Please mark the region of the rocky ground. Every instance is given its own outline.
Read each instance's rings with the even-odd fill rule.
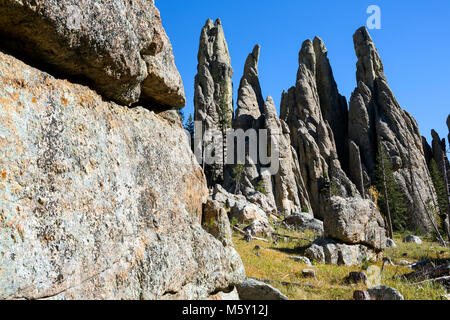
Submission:
[[[355,290],[367,290],[370,284],[358,283],[349,283],[346,279],[351,272],[364,272],[370,279],[382,268],[383,262],[371,263],[367,262],[357,266],[329,265],[311,261],[311,266],[299,259],[293,259],[303,255],[306,247],[310,245],[317,235],[310,231],[295,231],[284,228],[276,228],[276,233],[297,237],[302,239],[278,237],[278,240],[272,239],[268,242],[255,240],[251,242],[246,242],[239,233],[233,233],[233,239],[236,249],[241,256],[245,267],[247,276],[262,280],[272,280],[269,284],[278,289],[291,300],[352,300]],[[380,284],[386,285],[399,291],[405,300],[447,300],[450,294],[444,286],[430,282],[418,284],[401,276],[415,272],[408,266],[427,259],[449,264],[450,260],[450,249],[441,247],[438,243],[425,239],[421,245],[412,243],[403,243],[404,234],[396,233],[395,240],[397,247],[384,249],[384,255],[391,258],[395,266],[391,264],[385,264],[380,280]],[[315,278],[308,277],[308,273],[304,274],[305,269],[314,270]]]

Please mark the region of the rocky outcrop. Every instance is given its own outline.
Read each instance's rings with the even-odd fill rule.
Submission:
[[[253,50],[248,56],[244,66],[244,71],[240,83],[238,91],[237,107],[233,127],[235,130],[240,129],[244,130],[262,128],[264,119],[262,116],[264,112],[264,101],[259,80],[258,64],[260,55],[260,46],[256,45]]]
[[[201,32],[198,56],[197,74],[195,78],[195,92],[194,96],[195,116],[195,121],[201,121],[203,125],[202,132],[205,143],[201,146],[202,154],[207,155],[207,151],[203,152],[204,149],[211,150],[215,147],[220,150],[219,154],[215,155],[217,160],[215,164],[205,164],[204,170],[210,187],[218,183],[223,183],[224,179],[224,159],[226,159],[226,145],[224,142],[224,132],[231,128],[233,113],[233,88],[232,77],[234,72],[231,66],[231,60],[221,22],[218,18],[215,22],[208,19]],[[207,131],[217,132],[211,136],[205,137]]]
[[[431,147],[425,137],[422,136],[422,145],[426,162],[428,164],[429,164],[433,157],[433,151]]]
[[[427,213],[425,205],[428,199],[435,200],[436,196],[427,167],[423,150],[421,136],[416,122],[411,115],[402,109],[388,85],[384,72],[384,68],[377,50],[366,28],[362,27],[354,34],[354,42],[356,54],[358,59],[357,66],[357,87],[352,95],[349,112],[349,138],[357,144],[360,150],[361,158],[366,176],[373,181],[378,145],[381,144],[388,154],[394,170],[396,179],[404,196],[407,207],[411,226],[430,232],[432,224],[430,220],[431,216]]]
[[[433,129],[431,133],[433,138],[432,142],[432,146],[433,158],[436,162],[437,167],[443,178],[446,174],[446,180],[450,182],[450,164],[448,160],[446,151],[447,149],[446,143],[446,139],[441,139],[438,133]]]
[[[71,0],[2,0],[0,7],[0,23],[1,47],[39,68],[83,84],[87,84],[108,99],[124,105],[130,105],[138,101],[157,107],[183,107],[185,103],[183,84],[175,65],[170,42],[162,26],[160,14],[153,1],[134,1],[114,0],[105,2],[96,0],[79,1]]]
[[[345,199],[338,197],[333,197],[330,201],[329,208],[326,212],[324,223],[324,230],[325,236],[348,244],[362,244],[378,251],[386,249],[386,233],[384,221],[379,211],[372,201],[358,198],[349,198]]]
[[[233,123],[233,130],[242,130],[246,132],[254,129],[257,137],[259,136],[258,130],[263,128],[264,124],[264,102],[259,81],[258,65],[260,53],[260,46],[256,45],[251,53],[249,54],[245,63],[243,75],[240,82],[238,93],[237,106]],[[252,194],[257,186],[264,182],[266,191],[271,189],[271,177],[266,177],[265,181],[262,180],[261,169],[258,155],[252,154],[249,149],[249,141],[245,141],[245,169],[239,186],[240,190],[235,190],[246,195]]]
[[[358,193],[355,186],[347,177],[341,167],[336,148],[333,131],[330,126],[328,121],[324,118],[320,102],[324,101],[324,109],[329,117],[333,118],[331,110],[337,101],[341,101],[337,93],[329,66],[324,68],[324,47],[319,40],[316,40],[316,48],[321,49],[316,51],[312,41],[308,40],[303,43],[299,56],[299,66],[296,85],[282,94],[281,111],[280,118],[288,124],[291,135],[291,142],[300,160],[300,170],[308,191],[310,200],[315,216],[320,217],[324,216],[328,199],[331,193],[345,197],[354,195]],[[322,91],[324,87],[328,89],[323,92],[319,93],[319,87]]]
[[[347,171],[348,165],[347,138],[348,136],[348,110],[346,98],[344,96],[340,95],[335,81],[329,60],[327,56],[328,52],[323,42],[319,37],[315,37],[313,41],[314,50],[316,58],[316,80],[318,95],[319,93],[320,106],[324,120],[328,122],[333,133],[337,152],[342,167]]]
[[[312,213],[312,209],[310,203],[308,194],[301,173],[297,153],[291,145],[289,126],[282,120],[278,118],[273,100],[269,96],[264,106],[265,123],[265,127],[268,131],[268,135],[272,145],[279,151],[279,170],[272,178],[272,184],[273,192],[272,192],[278,211],[288,215],[305,211]]]
[[[227,292],[244,280],[245,273],[240,257],[228,242],[220,241],[202,229],[202,204],[207,200],[208,192],[204,175],[190,150],[187,139],[175,111],[162,112],[158,114],[140,107],[131,109],[106,102],[95,92],[85,87],[60,80],[33,68],[8,55],[0,53],[0,124],[1,130],[0,147],[0,257],[0,299],[205,299],[220,291]]]

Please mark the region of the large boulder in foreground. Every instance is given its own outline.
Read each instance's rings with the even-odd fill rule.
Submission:
[[[374,249],[380,251],[386,248],[386,233],[384,221],[379,211],[376,206],[372,201],[360,198],[346,198],[334,197],[330,199],[329,208],[325,213],[324,227],[325,237],[333,238],[348,244],[362,244]]]
[[[116,0],[105,1],[97,0],[80,1],[76,0],[1,0],[0,5],[0,25],[1,47],[32,63],[40,68],[88,85],[108,99],[124,105],[130,105],[140,100],[155,107],[183,107],[185,103],[184,88],[179,74],[175,66],[172,47],[161,23],[160,14],[153,1],[141,0],[134,1]]]
[[[0,211],[0,299],[206,299],[221,292],[228,292],[246,277],[241,259],[231,246],[226,246],[201,228],[202,206],[208,195],[205,176],[190,150],[187,138],[175,111],[156,114],[140,107],[131,109],[104,102],[100,96],[86,87],[55,79],[47,74],[30,67],[10,56],[0,53]]]

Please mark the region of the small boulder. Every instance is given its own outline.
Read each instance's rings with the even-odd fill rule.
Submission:
[[[350,272],[346,279],[347,284],[348,283],[355,284],[363,283],[361,284],[366,284],[368,279],[366,274],[363,272]]]
[[[311,214],[307,213],[296,213],[286,218],[283,222],[285,225],[292,226],[298,230],[310,230],[322,236],[324,232],[323,222],[319,220],[314,218]]]
[[[315,271],[311,269],[303,269],[302,272],[303,277],[308,278],[318,279],[316,277]]]
[[[370,294],[366,291],[356,290],[355,292],[354,290],[353,298],[354,300],[363,301],[371,300]]]
[[[397,248],[397,246],[394,240],[387,238],[386,241],[386,247],[389,248]]]
[[[420,245],[423,243],[421,238],[417,236],[413,235],[410,235],[406,237],[403,240],[404,243],[412,243]]]
[[[249,278],[247,278],[244,282],[237,286],[238,293],[241,300],[253,301],[256,300],[261,300],[265,301],[270,300],[289,300],[287,296],[282,293],[277,289],[265,283]]]
[[[306,257],[300,256],[292,256],[287,258],[290,259],[300,263],[304,264],[308,266],[312,266],[311,260]]]
[[[388,286],[382,285],[368,289],[368,293],[369,293],[372,300],[404,300],[404,298],[402,294],[396,289]]]
[[[274,230],[267,220],[256,220],[258,221],[253,221],[250,225],[245,228],[244,229],[245,232],[249,232],[253,236],[259,236],[266,237],[266,236],[270,237],[274,231]]]

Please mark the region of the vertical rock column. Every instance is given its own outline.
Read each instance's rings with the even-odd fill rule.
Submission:
[[[393,166],[394,174],[404,196],[408,209],[408,214],[412,227],[428,231],[432,231],[431,215],[427,212],[425,203],[430,200],[435,200],[436,196],[427,167],[422,144],[422,139],[416,122],[411,115],[402,109],[388,85],[384,72],[384,68],[377,50],[366,28],[362,27],[355,32],[354,39],[355,50],[358,59],[357,66],[357,86],[350,101],[349,120],[349,138],[355,142],[360,149],[366,180],[368,185],[373,179],[378,144],[382,144],[388,155]]]
[[[213,186],[217,183],[222,183],[224,179],[224,159],[226,159],[226,144],[223,143],[224,132],[231,128],[233,113],[233,88],[232,77],[234,72],[231,66],[231,60],[221,22],[218,18],[215,22],[208,19],[201,33],[198,60],[197,74],[195,78],[195,93],[194,97],[195,113],[195,121],[201,121],[202,125],[203,136],[207,130],[215,130],[214,139],[210,142],[204,142],[207,143],[213,143],[220,154],[215,155],[217,160],[215,164],[208,164],[204,167],[209,186]],[[202,154],[206,146],[202,143]],[[209,149],[214,146],[210,144]]]
[[[281,105],[281,119],[288,124],[291,135],[291,143],[298,155],[301,173],[306,186],[315,216],[324,217],[327,201],[331,194],[346,197],[352,196],[358,193],[355,186],[347,177],[341,167],[336,148],[333,131],[322,113],[321,101],[325,101],[324,108],[327,112],[327,116],[333,119],[333,115],[328,108],[333,100],[325,91],[320,96],[317,83],[320,82],[329,85],[335,82],[333,78],[325,79],[324,56],[323,57],[324,47],[320,40],[316,40],[316,48],[323,48],[319,50],[315,50],[312,40],[308,40],[303,43],[299,56],[299,66],[296,85],[283,93]],[[318,58],[316,52],[318,52],[321,66],[317,65]],[[331,77],[331,70],[328,69],[327,75]],[[334,94],[335,98],[339,97],[333,89]],[[323,70],[318,74],[317,69]],[[321,88],[326,86],[321,84]]]

